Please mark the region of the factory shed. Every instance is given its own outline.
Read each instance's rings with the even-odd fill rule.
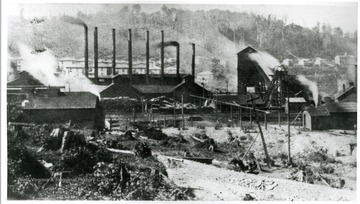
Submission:
[[[238,64],[237,70],[238,72],[238,93],[247,93],[247,87],[255,87],[255,93],[263,92],[265,90],[265,86],[269,86],[272,79],[271,76],[273,73],[273,71],[267,67],[261,67],[256,61],[251,59],[251,55],[259,52],[253,48],[249,46],[238,53],[237,52]]]
[[[288,101],[287,97],[285,100],[285,112],[287,113],[289,109],[289,108],[290,105],[290,112],[293,113],[298,113],[304,109],[307,104],[306,100],[302,97],[289,97],[289,106],[288,105],[287,101]]]
[[[190,75],[183,75],[179,80],[176,75],[165,75],[163,84],[161,84],[159,76],[153,76],[149,77],[149,83],[145,83],[145,77],[140,75],[133,75],[132,78],[133,82],[131,84],[128,76],[121,75],[113,76],[113,83],[111,84],[100,93],[101,98],[107,98],[126,97],[140,99],[148,99],[155,98],[161,96],[165,96],[170,98],[174,98],[180,102],[182,95],[185,102],[192,102],[193,100],[189,95],[195,95],[200,96],[211,97],[211,93],[207,90],[199,85],[195,83],[193,77]]]
[[[29,102],[25,104],[23,108],[23,112],[24,116],[21,118],[27,118],[27,122],[40,123],[66,123],[70,121],[78,125],[78,126],[85,127],[93,129],[99,129],[103,128],[104,124],[104,120],[103,111],[101,106],[99,102],[99,98],[95,95],[89,92],[61,92],[56,96],[34,96],[30,97]],[[25,120],[20,122],[26,122]]]
[[[340,102],[357,102],[357,87],[353,86],[351,86],[349,87],[342,92],[335,95],[336,100]]]
[[[353,102],[344,102],[338,103],[334,102],[330,102],[317,107],[311,106],[304,111],[303,116],[303,125],[306,129],[313,130],[341,129],[353,129],[357,122],[357,103]]]

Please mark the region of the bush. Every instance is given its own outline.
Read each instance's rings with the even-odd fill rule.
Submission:
[[[85,147],[76,147],[78,148],[74,148],[67,150],[64,151],[58,167],[61,170],[66,171],[70,171],[76,175],[78,174],[89,173],[93,172],[93,166],[95,166],[97,161],[96,162],[96,157],[90,150]]]
[[[30,154],[26,148],[20,145],[14,145],[16,146],[8,147],[8,175],[9,179],[14,179],[18,177],[19,176],[26,176],[28,175],[34,178],[46,178],[50,177],[50,173],[35,157]]]
[[[320,165],[319,169],[320,173],[324,173],[329,174],[334,173],[335,169],[331,166],[330,165],[320,164]]]

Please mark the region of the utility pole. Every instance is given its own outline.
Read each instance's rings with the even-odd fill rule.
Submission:
[[[182,129],[184,130],[185,125],[184,122],[185,124],[184,117],[184,106],[183,97],[183,93],[181,98],[182,100]]]
[[[289,87],[287,87],[287,105],[288,109],[287,107],[288,111],[287,109],[288,113],[287,115],[288,129],[288,164],[291,165],[292,163],[291,155],[290,146],[290,106],[289,97],[290,99]]]
[[[256,112],[255,108],[254,101],[260,97],[253,98],[251,97],[252,98],[247,101],[248,102],[252,102],[253,114],[255,114],[255,122],[257,123],[259,130],[260,135],[262,140],[263,147],[268,167],[271,167],[271,161],[268,153],[266,144],[265,140],[260,123],[258,118],[258,114]]]

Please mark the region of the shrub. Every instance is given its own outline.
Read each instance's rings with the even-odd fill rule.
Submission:
[[[329,174],[334,173],[335,170],[332,166],[324,164],[320,164],[319,170],[322,174],[323,173]]]
[[[67,150],[65,150],[60,161],[59,168],[60,169],[64,171],[72,171],[72,173],[77,174],[89,173],[93,172],[93,167],[96,163],[96,157],[90,150],[85,147],[76,147],[78,148],[74,148]]]

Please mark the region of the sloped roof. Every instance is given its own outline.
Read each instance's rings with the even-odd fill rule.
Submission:
[[[168,93],[172,92],[172,90],[177,86],[165,85],[131,85],[139,91],[143,93]]]
[[[357,103],[355,102],[333,102],[331,103],[326,103],[322,106],[325,106],[328,110],[328,111],[332,113],[348,112],[357,112]]]
[[[45,86],[45,85],[25,71],[23,71],[19,73],[19,77],[15,79],[14,80],[7,83],[8,88],[9,87],[26,86]]]
[[[356,94],[356,87],[352,86],[350,87],[348,87],[345,91],[339,92],[334,95],[335,98],[338,99],[350,92],[353,91],[355,91]]]
[[[257,50],[256,50],[250,46],[249,46],[245,48],[244,49],[237,53],[237,55],[242,54],[249,54],[255,52],[257,52]]]
[[[92,109],[96,107],[97,97],[97,96],[89,92],[67,92],[55,97],[41,97],[35,96],[30,99],[30,103],[29,103],[23,108],[26,109]]]

